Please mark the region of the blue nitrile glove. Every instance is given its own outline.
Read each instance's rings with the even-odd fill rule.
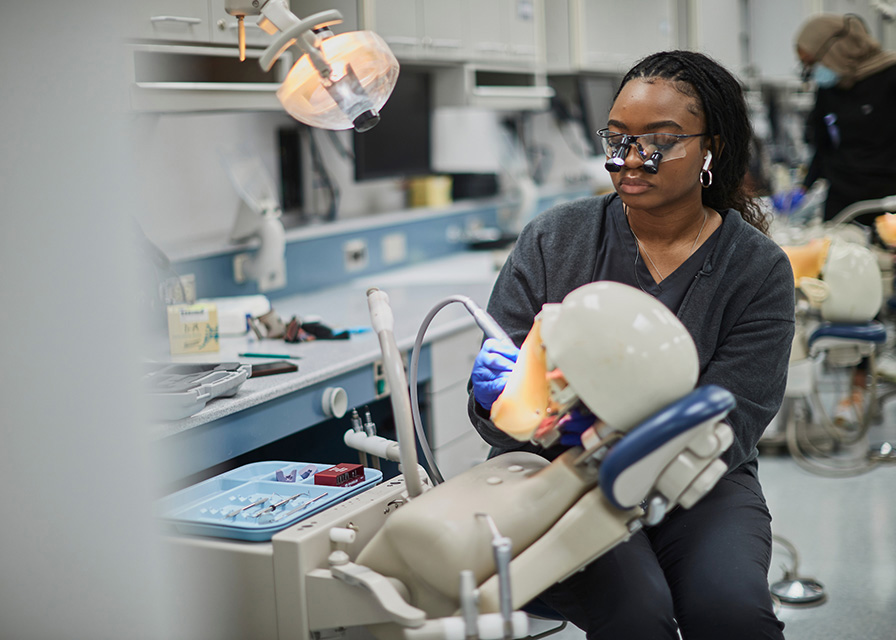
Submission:
[[[489,409],[503,390],[508,376],[519,355],[519,350],[516,346],[494,338],[485,340],[479,353],[475,359],[471,375],[474,399],[485,409]]]
[[[595,423],[595,416],[590,413],[583,413],[573,408],[571,411],[561,418],[557,425],[560,432],[560,444],[567,446],[582,446],[581,437],[584,432]]]
[[[801,186],[783,192],[772,195],[772,201],[776,210],[781,213],[790,213],[799,208],[800,203],[803,201],[805,194],[805,189]]]

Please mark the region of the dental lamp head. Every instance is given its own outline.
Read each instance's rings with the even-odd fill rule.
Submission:
[[[292,117],[310,126],[333,130],[354,129],[359,132],[367,131],[378,123],[380,110],[388,99],[397,81],[399,65],[385,41],[372,31],[358,31],[334,35],[329,27],[342,21],[342,15],[334,10],[321,12],[301,20],[290,11],[287,0],[225,0],[225,10],[238,19],[241,60],[245,52],[244,17],[252,15],[261,15],[258,26],[270,34],[280,33],[263,53],[259,63],[265,71],[270,70],[278,58],[291,47],[299,48],[301,55],[276,93],[283,107]]]

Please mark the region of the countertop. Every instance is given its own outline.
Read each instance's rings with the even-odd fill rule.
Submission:
[[[411,349],[424,318],[438,302],[451,295],[466,295],[484,308],[506,252],[481,252],[467,252],[375,275],[361,277],[347,284],[318,291],[274,300],[273,309],[287,322],[295,315],[305,318],[317,316],[327,325],[337,329],[370,325],[366,291],[373,286],[387,293],[395,320],[394,334],[400,350]],[[378,339],[372,331],[353,335],[347,340],[321,340],[291,344],[281,340],[258,340],[252,335],[220,338],[220,352],[213,354],[196,354],[171,357],[174,362],[238,362],[258,364],[269,360],[257,358],[239,358],[238,353],[254,352],[298,355],[298,372],[253,378],[246,381],[234,397],[214,399],[197,414],[181,420],[161,422],[151,425],[151,439],[164,439],[184,432],[372,364],[381,357]],[[426,333],[426,343],[473,326],[473,319],[460,304],[450,304],[437,313]]]

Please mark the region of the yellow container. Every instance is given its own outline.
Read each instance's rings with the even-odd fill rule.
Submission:
[[[168,305],[168,325],[171,354],[206,353],[219,351],[219,328],[217,308],[214,304],[201,303],[189,305]]]
[[[408,198],[410,207],[434,207],[445,206],[452,203],[452,180],[450,176],[428,176],[424,177],[412,178],[408,181]]]

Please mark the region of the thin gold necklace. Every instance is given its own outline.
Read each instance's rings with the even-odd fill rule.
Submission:
[[[665,277],[650,256],[642,242],[639,239],[631,227],[627,205],[624,205],[624,211],[629,228],[636,243],[656,272],[659,275],[661,283],[665,278]],[[704,229],[708,218],[708,215],[704,207],[704,219],[687,257],[689,258],[694,252]]]

